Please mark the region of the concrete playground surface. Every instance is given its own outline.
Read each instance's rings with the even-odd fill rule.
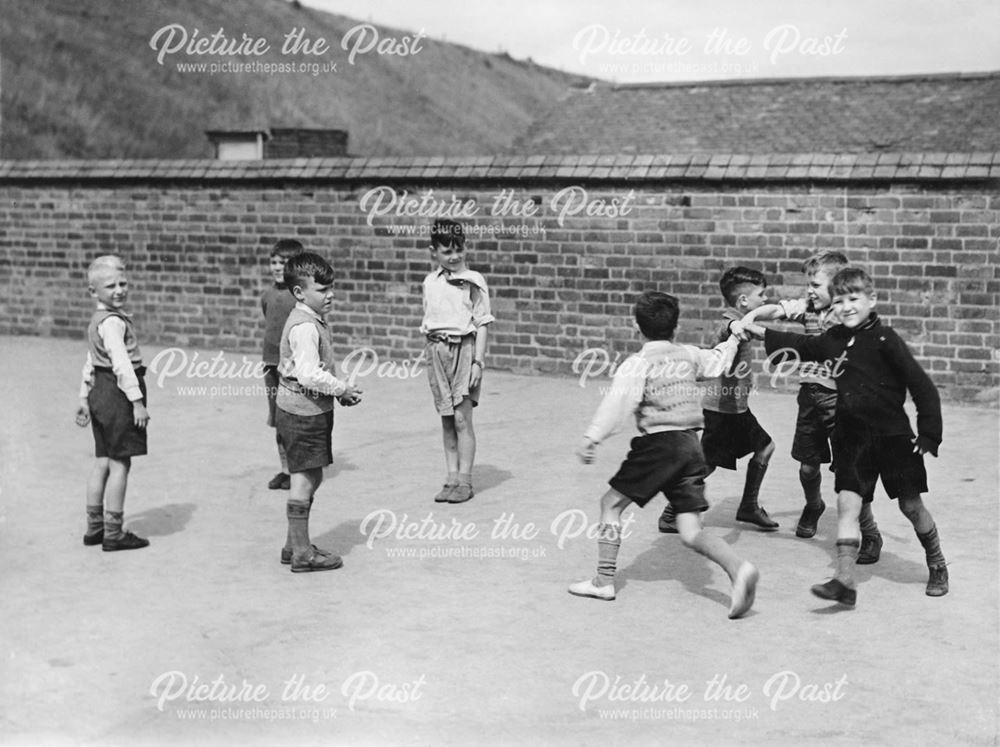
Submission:
[[[92,460],[92,435],[72,424],[84,345],[79,341],[1,337],[0,589],[6,610],[1,620],[0,744],[26,744],[368,744],[991,745],[998,739],[998,414],[995,407],[944,406],[945,437],[939,459],[928,459],[929,497],[950,565],[951,592],[941,599],[926,598],[924,555],[907,521],[881,492],[874,506],[886,542],[879,564],[859,568],[859,604],[853,611],[822,603],[807,590],[830,575],[836,512],[828,509],[813,540],[796,539],[792,530],[802,504],[795,463],[789,457],[796,398],[761,387],[751,406],[779,445],[762,490],[762,502],[782,527],[769,535],[733,522],[745,467],[709,478],[706,525],[761,568],[757,604],[744,620],[728,621],[729,585],[723,572],[656,529],[662,498],[635,512],[619,558],[618,599],[611,603],[572,597],[565,586],[595,571],[597,500],[627,449],[630,430],[600,446],[596,465],[583,467],[572,453],[608,381],[487,373],[484,396],[475,416],[479,444],[475,499],[463,505],[433,504],[443,473],[439,427],[424,377],[361,376],[364,403],[336,411],[335,462],[317,496],[311,527],[315,543],[344,556],[343,570],[293,575],[278,560],[286,529],[283,493],[265,487],[277,466],[260,380],[242,375],[241,364],[257,357],[209,351],[166,351],[149,375],[150,455],[133,461],[125,523],[153,543],[142,552],[110,553],[82,545],[85,482]],[[829,474],[824,476],[824,497],[834,504]],[[162,351],[146,347],[147,363]],[[406,372],[401,363],[382,374]]]

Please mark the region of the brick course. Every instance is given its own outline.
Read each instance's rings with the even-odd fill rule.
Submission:
[[[468,224],[484,231],[470,234],[470,265],[488,277],[498,318],[491,335],[490,365],[525,372],[573,373],[573,360],[587,347],[607,348],[611,361],[636,347],[628,316],[636,293],[654,287],[676,294],[683,305],[679,339],[703,344],[722,307],[717,282],[723,268],[738,263],[764,270],[779,298],[802,293],[801,260],[824,248],[840,249],[874,274],[883,314],[903,335],[947,398],[969,401],[1000,386],[1000,278],[997,180],[984,174],[922,180],[904,175],[857,178],[860,156],[822,163],[821,153],[799,157],[676,157],[680,173],[649,175],[675,161],[670,156],[586,157],[478,157],[447,159],[306,159],[219,165],[214,162],[0,162],[0,257],[6,289],[0,302],[0,333],[81,337],[93,303],[86,292],[85,267],[98,253],[121,253],[129,265],[133,309],[142,339],[160,344],[254,352],[260,348],[259,296],[267,281],[268,248],[279,237],[294,237],[333,260],[338,279],[333,323],[338,346],[373,348],[380,356],[409,357],[420,351],[420,282],[428,270],[427,235],[400,235],[400,226],[426,230],[428,218],[383,216],[368,224],[358,202],[369,189],[385,184],[418,199],[429,188],[439,200],[474,201],[479,213]],[[576,186],[606,209],[603,214],[568,215],[561,223],[551,201],[562,189]],[[515,201],[534,204],[534,218],[494,217],[490,209],[501,190],[512,190]],[[876,162],[891,170],[913,162],[945,165],[948,155],[886,159]],[[973,154],[975,158],[950,169],[997,168],[996,154]],[[762,177],[725,176],[729,168],[760,167]],[[806,168],[798,181],[768,171]],[[827,169],[824,176],[807,174],[815,165]],[[644,177],[629,177],[631,167],[645,169]],[[722,169],[716,179],[706,169]]]

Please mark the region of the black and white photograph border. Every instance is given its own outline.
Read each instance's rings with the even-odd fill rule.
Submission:
[[[72,745],[941,744],[995,745],[1000,737],[1000,592],[997,581],[1000,492],[1000,7],[987,1],[795,3],[524,2],[272,0],[194,2],[7,0],[0,32],[0,494],[0,743],[15,745]],[[876,562],[846,563],[835,470],[821,464],[822,511],[812,537],[796,531],[805,503],[796,440],[803,359],[767,355],[753,324],[739,325],[744,400],[772,444],[752,491],[748,457],[705,478],[702,540],[660,528],[664,496],[626,506],[612,537],[606,507],[650,420],[643,408],[593,437],[627,395],[645,339],[703,361],[729,321],[719,281],[729,267],[763,274],[766,302],[785,310],[815,295],[806,260],[833,251],[869,276],[877,317],[900,338],[931,387],[885,363],[907,386],[881,381],[872,408],[902,393],[912,434],[922,438],[941,409],[937,453],[919,438],[929,488],[923,495],[947,562],[947,594],[930,597],[927,541],[879,481],[870,507],[882,539]],[[282,420],[274,423],[271,378],[279,380],[278,405],[326,402],[333,408],[332,463],[302,471]],[[97,389],[135,402],[141,378],[145,404],[123,428],[145,430],[142,448],[108,461]],[[315,317],[321,364],[304,387],[302,360],[270,312],[275,298]],[[649,290],[671,295],[680,309],[672,344],[648,336],[635,304]],[[279,249],[292,243],[330,264],[287,295]],[[429,294],[468,300],[469,328],[435,328]],[[454,352],[466,387],[441,411],[442,357]],[[824,600],[809,591],[830,578],[849,579],[857,599]],[[672,423],[648,372],[635,397]],[[305,505],[306,536],[293,510],[314,468],[323,480]],[[734,586],[725,559],[750,561],[759,577],[747,600],[745,567]],[[791,314],[755,323],[778,332],[804,332]],[[567,592],[573,582],[611,577],[588,598]],[[774,529],[744,520],[748,491]],[[838,377],[861,330],[825,372]],[[87,514],[96,478],[105,513]],[[677,396],[701,413],[701,388]],[[459,249],[444,232],[461,224]],[[124,336],[109,353],[107,329]]]

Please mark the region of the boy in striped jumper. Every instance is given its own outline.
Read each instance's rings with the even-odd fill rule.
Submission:
[[[597,576],[570,585],[570,594],[606,600],[615,599],[614,578],[621,538],[621,513],[630,503],[645,506],[657,493],[662,491],[676,511],[677,528],[684,545],[722,566],[733,584],[729,618],[739,618],[752,607],[759,573],[751,563],[740,559],[725,540],[702,529],[700,513],[709,508],[704,496],[704,479],[708,471],[698,434],[702,427],[701,389],[696,379],[717,376],[731,364],[739,343],[734,334],[711,350],[673,343],[679,312],[677,298],[661,292],[646,291],[635,304],[635,322],[646,341],[640,352],[629,357],[617,370],[612,384],[587,430],[577,454],[585,464],[593,463],[595,448],[630,415],[634,416],[641,435],[632,440],[628,455],[601,500],[601,518],[598,531]],[[733,321],[731,331],[740,333],[740,322]]]

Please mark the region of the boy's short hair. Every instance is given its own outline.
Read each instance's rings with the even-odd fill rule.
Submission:
[[[103,255],[94,259],[89,266],[87,273],[88,284],[93,287],[101,277],[110,271],[124,271],[125,267],[124,261],[118,255]]]
[[[840,270],[833,278],[831,284],[832,295],[845,295],[851,293],[865,293],[870,294],[874,292],[874,283],[866,271],[858,267],[850,267]]]
[[[734,306],[739,296],[746,286],[768,287],[766,278],[761,271],[743,267],[732,267],[725,271],[719,283],[721,292],[726,301],[730,306]]]
[[[465,241],[464,231],[462,226],[459,222],[449,219],[438,219],[432,224],[431,233],[431,243],[433,247],[451,247],[456,246],[464,249]]]
[[[278,256],[287,261],[293,257],[304,252],[305,248],[301,242],[295,239],[279,239],[273,246],[270,252],[270,257]]]
[[[634,307],[634,316],[640,330],[645,337],[650,340],[671,340],[675,332],[679,316],[679,304],[677,298],[668,294],[657,291],[645,291],[640,295]]]
[[[302,287],[305,281],[309,279],[320,285],[328,285],[334,281],[334,270],[328,261],[320,255],[310,252],[303,252],[292,257],[286,262],[284,270],[284,283],[290,290],[296,286]]]
[[[803,273],[810,276],[821,270],[827,270],[832,275],[849,265],[849,261],[843,253],[832,250],[826,250],[807,259],[803,264]]]

